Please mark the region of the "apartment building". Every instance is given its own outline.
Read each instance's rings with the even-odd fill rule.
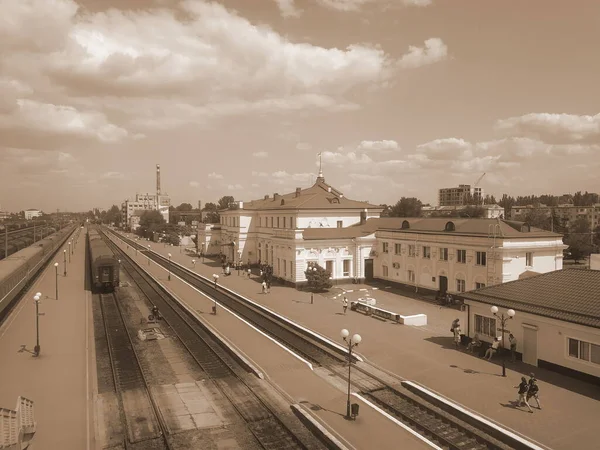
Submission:
[[[439,189],[438,194],[438,206],[459,206],[468,204],[469,200],[480,204],[483,203],[484,196],[484,192],[482,188],[462,184],[457,187],[445,188]]]
[[[569,225],[579,218],[582,217],[588,220],[590,225],[590,229],[594,230],[600,223],[600,204],[596,204],[588,206],[577,206],[570,204],[560,204],[556,206],[539,205],[513,206],[510,214],[512,219],[524,217],[533,210],[545,213],[549,218],[551,215],[553,210],[556,215],[563,224]]]

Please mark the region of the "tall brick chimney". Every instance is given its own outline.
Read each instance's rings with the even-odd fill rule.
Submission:
[[[160,165],[157,164],[156,167],[156,191],[157,195],[159,195],[161,194],[160,177]]]

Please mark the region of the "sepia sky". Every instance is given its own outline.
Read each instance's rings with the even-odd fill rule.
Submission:
[[[11,212],[31,208],[74,211],[108,207],[138,193],[155,192],[155,164],[161,164],[163,190],[170,194],[174,204],[214,201],[226,194],[244,201],[311,185],[318,170],[316,153],[322,152],[325,179],[349,198],[392,204],[402,196],[417,196],[425,202],[436,202],[437,188],[473,183],[485,172],[481,185],[487,193],[520,195],[598,190],[600,161],[600,2],[589,0],[223,0],[219,2],[159,0],[1,0],[0,9],[0,207]]]

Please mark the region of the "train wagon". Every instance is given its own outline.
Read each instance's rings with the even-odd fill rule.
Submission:
[[[90,261],[92,290],[94,292],[112,292],[115,287],[119,285],[119,262],[98,231],[91,227],[88,232],[88,240]]]

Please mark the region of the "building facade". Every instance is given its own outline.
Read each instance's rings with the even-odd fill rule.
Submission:
[[[159,211],[167,223],[169,222],[169,208],[171,204],[170,197],[166,195],[148,194],[136,194],[135,200],[127,200],[122,203],[122,216],[129,229],[134,230],[136,225],[139,224],[139,217],[144,211],[155,210]]]
[[[600,271],[580,269],[565,269],[463,294],[467,315],[465,334],[472,337],[477,333],[482,341],[491,342],[494,337],[502,337],[500,321],[490,310],[494,305],[506,316],[507,309],[513,309],[516,313],[513,319],[509,320],[504,331],[506,348],[508,335],[512,333],[517,339],[517,350],[525,363],[553,370],[600,384]]]
[[[29,209],[25,211],[24,210],[25,218],[26,220],[30,220],[36,217],[38,217],[42,215],[42,211],[35,209]]]
[[[544,273],[562,269],[564,245],[560,234],[532,228],[528,224],[495,219],[400,218],[393,226],[378,225],[376,233],[376,248],[374,252],[374,274],[376,278],[432,291],[448,292],[454,294],[516,280],[526,271]]]
[[[516,219],[524,217],[533,211],[540,212],[549,217],[554,213],[563,226],[568,226],[575,222],[578,218],[582,217],[588,220],[590,225],[590,229],[593,230],[600,224],[600,204],[596,204],[588,206],[577,206],[570,204],[560,204],[556,206],[538,205],[513,206],[510,213],[512,219]]]
[[[220,211],[220,223],[218,227],[211,227],[211,238],[207,240],[207,230],[199,230],[199,243],[207,248],[218,248],[228,261],[265,264],[273,266],[273,275],[292,284],[302,283],[306,281],[304,274],[309,262],[317,262],[327,268],[332,269],[333,278],[349,278],[357,275],[356,270],[347,270],[349,262],[343,262],[353,258],[347,245],[336,244],[335,248],[325,240],[312,239],[308,243],[305,234],[313,229],[341,231],[347,227],[365,222],[370,218],[379,217],[383,209],[379,206],[346,198],[342,193],[326,183],[321,172],[314,185],[306,189],[297,188],[295,192],[283,195],[277,193],[252,202],[238,202],[234,209]]]
[[[457,187],[439,189],[438,194],[438,206],[458,206],[465,205],[471,202],[478,204],[483,203],[484,193],[482,188],[469,185],[462,185],[462,184]]]

